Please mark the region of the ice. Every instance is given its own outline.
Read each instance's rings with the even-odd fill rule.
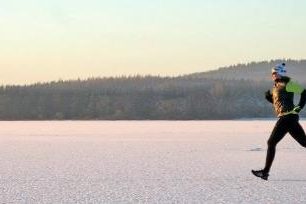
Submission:
[[[0,203],[249,203],[306,203],[306,151],[288,135],[283,139],[277,147],[276,158],[268,181],[264,181],[253,176],[250,170],[262,168],[264,164],[266,151],[266,142],[274,125],[275,121],[271,120],[248,120],[244,121],[58,121],[0,122]],[[302,125],[306,128],[306,121],[301,121]]]

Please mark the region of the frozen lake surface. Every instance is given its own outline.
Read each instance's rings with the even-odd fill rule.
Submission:
[[[278,146],[275,160],[269,181],[260,180],[251,175],[250,170],[262,168],[265,161],[266,141],[275,122],[271,120],[265,121],[254,120],[250,121],[85,121],[68,121],[58,122],[54,121],[36,122],[0,122],[0,203],[247,203],[306,203],[306,150],[301,147],[288,134]],[[306,121],[301,124],[306,128]]]

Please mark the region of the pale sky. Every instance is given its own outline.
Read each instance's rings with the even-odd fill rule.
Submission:
[[[305,59],[306,51],[306,1],[300,0],[129,0],[0,0],[0,84],[26,84],[41,81],[48,81],[62,79],[74,79],[79,78],[145,74],[174,76],[184,74],[209,70],[224,66],[233,64],[282,58]]]

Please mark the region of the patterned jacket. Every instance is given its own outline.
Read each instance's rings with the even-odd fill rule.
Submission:
[[[306,100],[306,91],[302,86],[297,83],[292,81],[289,77],[284,76],[279,79],[276,80],[272,90],[272,95],[270,91],[266,93],[266,99],[273,104],[274,110],[277,116],[279,117],[290,114],[298,114],[298,112],[294,111],[295,106],[294,103],[294,94],[301,94],[300,101],[298,105],[301,109],[305,106]]]

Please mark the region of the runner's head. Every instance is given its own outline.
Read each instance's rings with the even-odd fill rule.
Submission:
[[[286,75],[287,71],[286,72],[286,67],[285,63],[280,63],[282,64],[277,64],[276,66],[272,67],[272,71],[271,69],[272,75],[272,80],[276,81],[275,80],[280,78],[281,78],[281,77]]]

